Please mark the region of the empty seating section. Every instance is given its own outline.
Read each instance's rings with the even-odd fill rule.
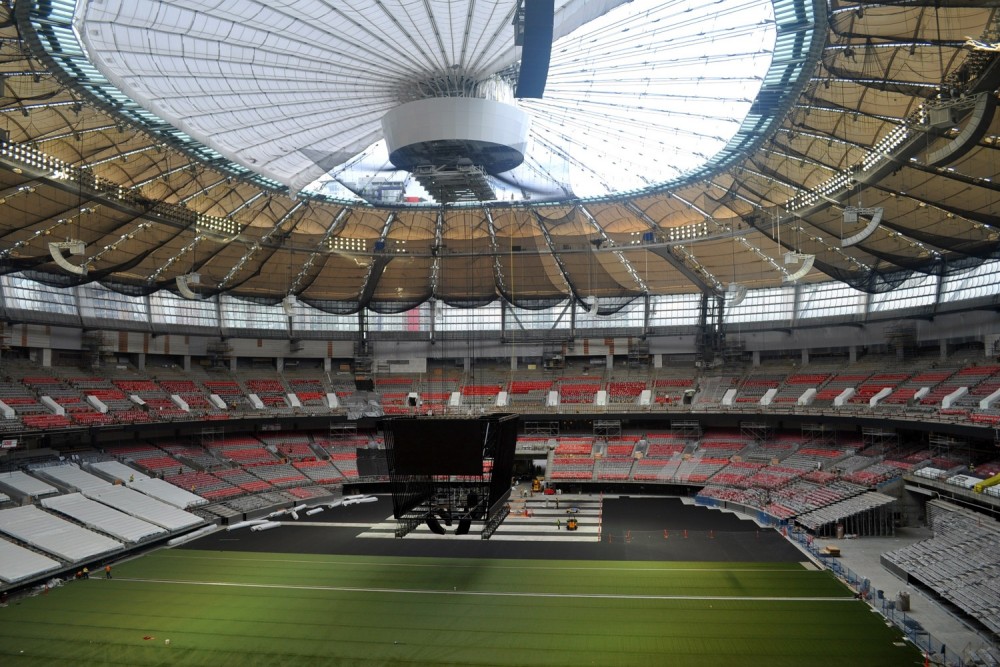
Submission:
[[[310,407],[327,407],[326,397],[327,391],[320,380],[311,378],[290,378],[288,382],[293,393],[295,393],[302,405]]]
[[[128,462],[133,462],[144,470],[154,474],[166,474],[172,472],[178,473],[192,470],[183,463],[166,452],[151,445],[136,444],[134,445],[118,445],[110,446],[105,450],[110,454]]]
[[[654,395],[653,402],[657,404],[666,405],[681,404],[686,391],[694,388],[694,381],[690,378],[659,378],[654,381],[653,386]]]
[[[273,448],[282,459],[299,460],[316,459],[317,453],[311,448],[311,442],[307,434],[288,432],[269,434],[260,436],[261,441],[269,448]]]
[[[795,404],[798,400],[808,389],[821,387],[831,376],[826,373],[796,373],[786,377],[776,393],[772,402],[774,404]]]
[[[928,504],[928,519],[934,531],[934,537],[884,554],[883,560],[932,590],[974,617],[995,633],[1000,633],[1000,562],[996,555],[997,544],[1000,544],[1000,524],[977,513],[970,513],[940,501],[933,501]]]
[[[329,461],[323,460],[302,460],[293,462],[292,466],[311,481],[320,484],[335,484],[343,481],[344,477]]]
[[[242,468],[225,468],[213,472],[210,478],[200,479],[203,483],[213,485],[217,492],[210,496],[198,491],[194,492],[207,497],[214,498],[238,495],[242,492],[256,493],[273,490],[271,484],[251,474]]]
[[[286,397],[288,391],[282,382],[275,378],[251,378],[246,381],[246,386],[250,393],[256,394],[263,404],[269,408],[282,409],[289,407]]]
[[[462,405],[494,405],[496,402],[496,398],[502,388],[498,385],[480,385],[465,385],[461,387]]]
[[[249,400],[237,382],[230,380],[217,380],[213,381],[206,381],[203,383],[206,390],[211,394],[218,395],[229,408],[234,408],[249,409],[253,407],[250,404]]]
[[[820,407],[829,407],[833,405],[835,399],[839,397],[846,389],[855,389],[867,381],[871,374],[866,372],[862,373],[856,372],[844,372],[833,375],[828,379],[827,383],[820,388],[814,398],[813,405]]]
[[[186,403],[194,415],[199,415],[207,411],[215,412],[216,408],[210,403],[204,390],[199,387],[196,383],[190,380],[164,380],[159,383],[170,395],[176,395]]]
[[[561,378],[559,388],[561,404],[593,404],[597,393],[601,388],[600,382],[586,381],[582,381],[578,378]]]
[[[742,403],[751,403],[758,404],[763,396],[771,389],[775,389],[779,387],[784,377],[767,374],[756,374],[749,377],[740,385],[735,401],[737,404]]]
[[[624,481],[629,479],[633,464],[634,459],[630,456],[625,457],[621,456],[607,456],[596,461],[597,479],[609,481]]]
[[[943,399],[963,385],[963,379],[957,374],[960,369],[955,368],[947,370],[943,369],[937,372],[927,373],[923,374],[932,378],[940,378],[934,385],[926,384],[921,386],[927,386],[931,389],[926,395],[917,401],[917,405],[935,409],[940,408]]]
[[[985,365],[962,369],[956,375],[964,384],[969,389],[969,393],[957,400],[952,406],[961,409],[978,410],[980,401],[1000,389],[1000,367],[993,365]]]
[[[886,388],[894,390],[901,384],[905,382],[909,377],[909,373],[876,373],[858,386],[855,395],[849,399],[849,403],[868,406],[871,398]]]
[[[610,403],[636,403],[639,397],[646,388],[646,381],[612,381],[607,384],[607,389],[608,399]]]
[[[844,476],[845,480],[851,482],[871,487],[901,476],[905,472],[910,469],[909,465],[901,462],[883,461],[874,464],[863,469],[852,472]]]
[[[431,411],[436,414],[441,414],[445,412],[450,398],[450,393],[446,392],[424,392],[420,394],[421,408],[424,412]]]
[[[575,456],[566,456],[554,455],[551,460],[552,464],[548,474],[551,480],[572,480],[589,481],[593,480],[595,460],[592,456],[579,455]]]
[[[264,463],[278,463],[277,457],[267,450],[260,441],[255,438],[247,436],[236,436],[219,439],[207,444],[207,448],[218,458],[234,462],[240,465],[245,465]]]
[[[540,406],[545,405],[548,394],[552,389],[554,384],[552,380],[517,380],[511,382],[508,389],[508,400],[510,405],[519,405]]]

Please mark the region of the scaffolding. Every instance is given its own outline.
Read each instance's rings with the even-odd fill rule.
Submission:
[[[621,420],[594,420],[593,425],[593,435],[598,438],[616,438],[621,436],[622,433]]]
[[[801,425],[801,434],[804,444],[811,445],[835,445],[837,439],[835,430],[830,425],[819,423],[805,423]]]
[[[558,437],[560,432],[560,423],[557,421],[526,421],[524,424],[524,435],[530,436]]]
[[[898,434],[892,430],[887,430],[877,427],[864,427],[862,430],[862,436],[863,448],[866,453],[884,456],[893,452],[898,448],[899,444]]]
[[[740,422],[740,431],[742,437],[752,441],[758,445],[770,439],[773,434],[773,427],[765,423],[759,422],[748,422]]]
[[[970,443],[947,435],[935,433],[930,433],[928,440],[929,447],[932,459],[949,459],[954,460],[956,465],[970,465],[973,461],[973,451]]]
[[[357,426],[356,422],[330,422],[328,431],[329,435],[332,439],[344,439],[353,437],[357,435]]]
[[[702,434],[702,429],[699,421],[677,421],[671,422],[670,429],[671,434],[679,438],[689,440],[696,440],[700,438]]]
[[[212,427],[203,427],[200,432],[200,443],[203,448],[210,449],[216,442],[216,441],[224,437],[225,429],[220,426],[214,426]]]

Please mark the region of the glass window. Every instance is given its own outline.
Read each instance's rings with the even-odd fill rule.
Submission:
[[[470,309],[455,308],[439,302],[436,306],[435,319],[435,329],[440,332],[451,331],[501,331],[501,320],[502,304],[498,301],[478,308]]]
[[[571,317],[569,309],[569,301],[564,301],[555,307],[539,310],[523,309],[507,305],[506,330],[510,331],[525,330],[540,330],[569,329],[571,325]]]
[[[689,327],[698,325],[701,303],[701,297],[697,294],[650,296],[650,327]]]
[[[223,326],[227,331],[236,331],[243,330],[248,332],[259,331],[266,331],[270,332],[287,330],[289,317],[285,314],[282,304],[265,305],[221,294],[220,303]]]
[[[8,315],[19,312],[25,313],[23,318],[28,321],[53,322],[78,322],[78,312],[74,290],[70,289],[51,287],[28,279],[16,274],[0,276],[0,285],[3,289]]]
[[[354,313],[347,315],[339,315],[327,313],[299,301],[295,306],[294,315],[292,319],[292,330],[300,332],[343,332],[356,333],[358,329],[358,315]]]
[[[749,290],[743,301],[738,305],[726,308],[724,316],[726,323],[772,322],[792,319],[793,311],[795,286]]]
[[[827,282],[825,283],[804,285],[800,286],[800,303],[798,315],[799,319],[827,317],[852,317],[864,315],[867,294],[842,283]]]
[[[97,283],[89,283],[79,287],[80,309],[84,323],[91,324],[107,323],[113,326],[121,326],[134,328],[138,325],[144,328],[149,320],[149,311],[146,297],[125,295],[106,288]]]
[[[945,277],[941,295],[941,302],[952,302],[970,299],[995,296],[997,292],[997,285],[1000,280],[1000,261],[988,261],[970,270],[956,273]]]
[[[412,309],[400,313],[384,314],[368,311],[366,314],[369,330],[373,332],[425,332],[430,330],[430,319],[431,307],[430,303],[423,303]],[[443,304],[437,304],[439,308]]]
[[[586,308],[576,303],[576,329],[617,328],[643,328],[645,307],[643,298],[637,298],[618,312],[607,316],[592,313]]]
[[[161,290],[149,296],[150,308],[154,330],[159,325],[167,327],[194,327],[218,329],[218,322],[215,299],[195,300],[185,299],[165,290]]]
[[[892,291],[873,295],[871,305],[871,312],[883,312],[892,310],[912,308],[933,305],[937,289],[938,277],[933,275],[923,275],[915,274],[908,279],[900,286]]]

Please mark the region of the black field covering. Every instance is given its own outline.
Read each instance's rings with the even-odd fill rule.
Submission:
[[[803,555],[774,529],[760,529],[753,521],[739,519],[735,515],[697,506],[686,505],[676,498],[616,498],[603,500],[602,542],[547,542],[544,535],[532,541],[424,539],[382,539],[357,537],[374,524],[392,520],[391,500],[381,495],[379,502],[329,509],[311,517],[301,516],[299,522],[289,521],[278,529],[251,533],[248,529],[217,533],[185,545],[190,549],[283,553],[399,556],[614,560],[704,561],[709,562],[795,562],[803,560]],[[294,523],[352,523],[351,527],[326,527],[298,525]]]

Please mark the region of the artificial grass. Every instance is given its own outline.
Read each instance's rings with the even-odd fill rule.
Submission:
[[[809,570],[795,564],[674,563],[358,557],[165,550],[115,567],[115,579],[78,581],[0,611],[0,662],[17,665],[362,665],[659,666],[750,665],[921,665],[920,653],[910,645],[897,646],[900,636],[826,572]]]

